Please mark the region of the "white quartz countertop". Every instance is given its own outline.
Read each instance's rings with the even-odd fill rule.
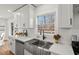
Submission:
[[[50,48],[49,50],[53,53],[55,53],[59,55],[74,55],[74,53],[72,47],[68,45],[60,44],[53,44]]]

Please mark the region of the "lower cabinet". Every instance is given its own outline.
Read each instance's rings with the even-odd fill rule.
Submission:
[[[25,49],[24,50],[24,55],[32,55],[30,52]]]
[[[16,50],[16,55],[24,55],[24,42],[20,41],[16,39],[16,43],[15,41],[16,46],[15,44],[16,49],[15,52]]]

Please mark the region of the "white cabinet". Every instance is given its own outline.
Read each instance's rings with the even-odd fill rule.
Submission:
[[[73,15],[73,5],[71,4],[64,4],[60,5],[61,7],[60,6],[61,10],[58,12],[61,12],[61,28],[71,28],[72,27]]]
[[[23,18],[21,19],[24,19],[24,23],[26,24],[26,28],[33,28],[34,24],[34,18],[35,14],[34,16],[35,7],[34,7],[31,5],[26,5],[26,6],[22,8]]]
[[[15,54],[15,39],[13,37],[9,36],[9,45],[11,52]]]
[[[36,8],[31,5],[27,5],[23,7],[15,12],[16,13],[15,20],[15,26],[17,26],[21,32],[24,25],[25,28],[33,28],[34,24],[33,26],[34,22],[33,24],[34,20],[34,8]]]
[[[25,27],[28,28],[28,23],[29,25],[28,19],[29,21],[28,17],[29,19],[29,14],[28,10],[29,6],[28,5],[24,6],[24,7],[20,9],[21,13],[21,19],[20,24],[21,22],[21,26],[22,28],[24,23],[25,25]]]
[[[24,15],[22,11],[22,9],[21,9],[17,11],[16,12],[14,16],[15,16],[14,20],[15,18],[14,25],[15,23],[15,28],[17,28],[19,32],[22,32],[22,28],[24,23],[24,17],[23,19]]]
[[[35,11],[35,7],[34,7],[30,5],[29,6],[29,28],[34,28],[34,23],[35,13],[34,15]]]

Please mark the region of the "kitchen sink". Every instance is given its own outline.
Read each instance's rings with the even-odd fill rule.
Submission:
[[[38,40],[37,40],[31,44],[41,47],[45,45],[45,42]]]
[[[43,48],[48,49],[50,48],[53,43],[47,42],[43,47]]]
[[[28,43],[34,45],[38,47],[43,47],[41,48],[49,49],[53,43],[48,42],[41,40],[35,39],[31,39],[33,40],[28,41]]]

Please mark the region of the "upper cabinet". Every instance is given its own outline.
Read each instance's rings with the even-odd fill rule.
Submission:
[[[24,28],[28,29],[26,28],[34,28],[34,9],[36,8],[31,5],[27,5],[21,8],[15,12],[15,27],[17,27],[21,32]]]
[[[60,18],[61,16],[60,21],[61,19],[60,25],[61,23],[60,27],[63,28],[71,28],[72,27],[73,15],[73,5],[71,4],[63,4],[58,6],[61,8],[59,10],[60,14],[58,15],[61,15]]]
[[[34,24],[35,20],[34,21],[35,17],[35,7],[31,5],[29,5],[29,28],[34,28]]]

